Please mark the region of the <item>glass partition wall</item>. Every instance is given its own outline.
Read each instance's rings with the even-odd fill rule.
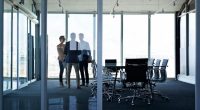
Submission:
[[[11,70],[11,66],[12,68],[11,63],[11,32],[10,34],[11,30],[11,6],[8,6],[9,10],[10,11],[4,12],[4,42],[3,40],[4,44],[4,64],[2,65],[4,65],[3,69],[4,67],[4,73],[3,75],[4,79],[3,84],[3,88],[4,92],[6,90],[8,90],[12,88],[11,81],[12,81],[11,77],[12,79],[11,75],[12,77],[11,72],[12,74]]]
[[[117,59],[117,63],[123,62],[124,65],[126,58],[148,58],[148,14],[140,15],[128,14],[116,14],[115,16],[107,14],[103,14],[103,60],[103,64],[105,59]],[[29,25],[28,18],[17,10],[13,8],[13,13],[5,13],[5,23],[7,23],[4,28],[5,29],[4,40],[4,49],[4,60],[5,65],[4,70],[4,80],[9,82],[4,84],[5,89],[4,90],[20,88],[22,85],[27,84],[28,80],[27,65],[28,67],[28,49],[27,51],[28,33],[31,31],[27,29],[35,24]],[[79,41],[78,36],[79,33],[83,33],[85,35],[84,39],[89,42],[91,50],[95,50],[93,44],[96,37],[96,17],[92,14],[66,14],[48,14],[48,19],[47,23],[48,35],[48,78],[59,78],[59,69],[57,57],[57,51],[56,47],[59,42],[59,36],[63,35],[68,36],[68,40],[70,40],[70,33],[75,32],[77,36],[76,40]],[[171,72],[167,72],[176,75],[173,73],[174,69],[174,43],[173,39],[174,35],[174,14],[165,15],[152,15],[151,28],[151,57],[156,58],[169,58],[169,71],[173,71]],[[92,69],[90,64],[89,67],[90,78],[92,78]],[[71,78],[75,78],[75,73],[71,73]],[[123,48],[123,53],[120,52],[122,42]],[[168,24],[162,23],[164,18],[167,22]],[[170,49],[166,51],[161,50],[164,48]],[[164,24],[165,26],[163,29],[159,30]],[[162,45],[163,40],[168,41]],[[33,27],[32,35],[34,36],[34,29]],[[123,58],[121,60],[120,55],[123,54]],[[81,100],[82,103],[89,100]],[[65,101],[66,97],[63,97],[63,101]],[[121,38],[123,35],[123,43]],[[167,75],[173,77],[173,75]],[[158,23],[156,25],[155,21]],[[122,19],[122,15],[123,17],[123,22]]]
[[[5,4],[4,15],[4,74],[3,72],[4,79],[3,84],[3,91],[12,90],[18,89],[22,87],[28,83],[28,70],[27,72],[28,64],[27,66],[29,56],[27,54],[28,50],[27,46],[28,42],[28,28],[32,30],[28,24],[30,21],[26,16],[19,11],[19,9],[14,8],[10,5],[6,3],[3,4]]]
[[[58,78],[59,76],[59,67],[58,60],[57,45],[60,43],[59,38],[62,35],[66,36],[65,35],[65,14],[48,14],[47,26],[48,40],[48,48],[49,46],[48,51],[48,77],[51,78]]]
[[[103,66],[105,59],[117,59],[118,65],[122,61],[124,65],[126,58],[148,58],[148,14],[139,15],[129,14],[123,14],[123,21],[121,21],[121,14],[112,15],[108,14],[103,14]],[[48,78],[58,78],[59,68],[57,61],[57,56],[56,45],[59,43],[58,36],[67,34],[68,40],[70,40],[70,33],[75,32],[77,36],[76,40],[79,41],[78,34],[80,33],[84,33],[85,37],[84,39],[89,42],[91,50],[96,50],[92,44],[95,37],[94,33],[95,31],[94,22],[96,26],[96,21],[93,20],[97,18],[92,14],[48,14],[48,28],[49,46],[53,47],[49,49],[49,69]],[[151,15],[151,30],[150,45],[151,49],[150,50],[150,54],[151,58],[160,59],[169,59],[168,68],[167,67],[168,73],[168,77],[175,77],[175,70],[174,66],[175,60],[174,35],[174,14],[158,14],[154,15]],[[120,58],[121,52],[120,54],[121,44],[121,30],[123,30],[123,59]],[[75,74],[72,68],[72,78],[75,78]],[[68,33],[66,33],[65,28],[66,23],[67,27],[66,29]],[[90,77],[92,77],[92,71],[90,71]],[[92,70],[91,66],[89,66],[89,70]],[[163,20],[168,21],[163,23]],[[123,27],[120,26],[123,22]],[[60,27],[55,29],[54,27]],[[56,20],[58,22],[53,22]]]
[[[17,86],[18,82],[17,84],[18,78],[18,77],[17,73],[18,75],[17,70],[18,72],[17,67],[18,69],[17,64],[18,66],[17,61],[17,20],[18,22],[17,17],[17,10],[13,8],[13,20],[10,22],[13,22],[13,28],[12,26],[13,30],[13,34],[12,39],[13,39],[12,42],[12,49],[11,53],[12,51],[12,57],[11,55],[12,59],[12,64],[11,62],[12,66],[12,81],[13,79],[12,84],[13,89],[17,89],[18,85]]]
[[[28,68],[27,64],[28,60],[27,56],[28,50],[27,46],[28,38],[27,40],[28,36],[28,27],[27,29],[28,22],[27,22],[28,20],[26,16],[21,13],[19,13],[19,25],[18,29],[19,27],[18,32],[19,32],[18,35],[19,35],[18,38],[19,42],[18,43],[18,72],[19,76],[18,74],[19,80],[19,86],[27,82],[28,80],[28,73],[27,68]]]

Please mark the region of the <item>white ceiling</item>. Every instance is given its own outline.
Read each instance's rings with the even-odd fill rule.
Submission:
[[[145,13],[150,11],[151,12],[174,12],[180,10],[181,7],[185,0],[109,0],[103,0],[103,8],[104,12],[108,12],[109,13],[113,11],[113,8],[115,12],[124,12],[133,13],[131,12],[138,13]],[[48,0],[48,12],[61,12],[65,11],[72,12],[92,12],[97,11],[97,0],[52,0]],[[116,6],[117,1],[118,1],[119,5],[120,6]],[[61,7],[59,5],[59,1],[60,1]],[[115,8],[114,7],[115,6]]]
[[[112,13],[114,8],[114,12],[117,13],[124,11],[122,12],[126,13],[146,13],[150,12],[154,13],[165,12],[174,12],[179,10],[186,0],[107,0],[103,0],[103,9],[104,13]],[[87,13],[96,12],[97,10],[97,0],[47,0],[48,4],[47,9],[48,7],[48,12],[54,12],[58,13],[68,11],[66,12],[73,13]],[[36,3],[36,7],[39,11],[40,7],[40,2],[41,0],[25,0],[25,4],[24,4],[28,9],[32,9],[31,8],[32,1],[35,1]],[[119,5],[117,7],[116,5],[117,1]],[[18,2],[21,0],[15,0],[14,1]],[[10,9],[9,7],[6,8]],[[60,3],[60,7],[59,5]]]

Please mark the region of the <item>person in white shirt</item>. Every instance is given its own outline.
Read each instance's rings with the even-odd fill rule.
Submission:
[[[68,88],[70,88],[70,77],[72,66],[74,66],[75,71],[76,75],[77,87],[77,89],[80,89],[80,83],[79,68],[79,62],[78,55],[80,55],[80,49],[79,45],[81,45],[74,39],[76,38],[76,34],[75,33],[71,33],[70,38],[71,36],[71,41],[66,42],[65,49],[64,48],[64,53],[66,56],[66,57],[65,61],[67,62],[66,73]]]
[[[80,43],[79,41],[80,45],[81,55],[79,57],[79,68],[80,70],[82,83],[81,86],[86,86],[84,85],[88,86],[89,82],[89,78],[88,67],[88,62],[92,61],[91,60],[91,53],[89,43],[83,40],[84,39],[84,35],[83,33],[79,33],[79,37]]]

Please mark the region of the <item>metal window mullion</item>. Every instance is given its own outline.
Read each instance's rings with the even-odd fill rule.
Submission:
[[[1,72],[0,77],[0,83],[1,81],[0,86],[0,110],[3,110],[3,49],[4,45],[3,40],[4,42],[3,37],[4,33],[3,35],[4,30],[3,32],[3,28],[4,18],[3,20],[4,14],[4,0],[0,0],[0,10],[1,8],[0,13],[0,54],[1,52],[0,57],[0,74]]]
[[[19,9],[17,9],[17,68],[16,66],[17,70],[17,89],[19,89]]]
[[[151,58],[151,15],[149,11],[148,18],[148,58]]]
[[[124,32],[123,31],[123,25],[124,27],[123,23],[124,25],[123,20],[123,13],[121,13],[121,38],[120,42],[121,40],[120,45],[120,51],[121,59],[120,57],[121,63],[122,66],[123,64],[123,36],[124,38],[123,34]]]
[[[94,12],[93,17],[93,58],[96,62],[96,14]]]
[[[11,22],[10,20],[11,24],[11,33],[10,31],[11,35],[11,51],[10,56],[11,54],[11,61],[10,62],[11,66],[10,64],[11,68],[10,66],[11,72],[11,91],[13,88],[13,7],[12,5],[11,12]]]

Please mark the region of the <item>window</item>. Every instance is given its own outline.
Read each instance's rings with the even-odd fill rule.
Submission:
[[[174,34],[175,36],[174,29],[174,14],[155,14],[157,15],[152,15],[151,27],[151,57],[157,59],[169,59],[168,65],[167,72],[168,77],[175,77],[175,47]]]
[[[70,40],[70,35],[72,32],[76,33],[76,40],[79,41],[79,37],[78,35],[79,33],[83,33],[84,35],[84,40],[88,42],[89,42],[91,53],[93,56],[93,45],[92,47],[93,43],[93,14],[70,14],[68,20],[68,40]],[[92,69],[90,65],[88,66],[89,76],[90,78],[93,77],[91,73],[92,73]],[[73,68],[72,71],[71,77],[74,78],[75,78],[75,72]]]
[[[65,35],[65,14],[48,14],[47,17],[48,17],[47,20],[47,27],[48,43],[48,77],[51,78],[56,78],[54,77],[58,78],[59,76],[59,66],[57,56],[58,58],[57,48],[56,48],[59,43],[59,38],[61,35]]]
[[[125,61],[126,58],[147,58],[148,56],[148,15],[124,15],[124,48],[124,56],[123,60]]]
[[[27,65],[28,61],[27,54],[28,49],[27,48],[27,34],[28,36],[27,31],[27,17],[21,13],[19,13],[19,37],[18,35],[19,39],[19,47],[18,52],[19,50],[19,59],[18,57],[19,61],[18,63],[19,67],[19,85],[26,83],[28,81],[27,78],[28,71],[27,70]]]
[[[4,12],[4,42],[3,40],[4,44],[4,56],[3,54],[4,59],[3,70],[4,68],[3,78],[4,76],[3,80],[4,78],[3,85],[3,89],[4,91],[10,89],[11,89],[11,12]]]
[[[102,44],[103,48],[102,47],[103,51],[102,53],[103,57],[103,64],[104,66],[105,59],[116,59],[118,64],[121,62],[120,59],[120,46],[121,30],[121,16],[119,15],[115,15],[113,18],[113,15],[103,15],[103,46]]]

